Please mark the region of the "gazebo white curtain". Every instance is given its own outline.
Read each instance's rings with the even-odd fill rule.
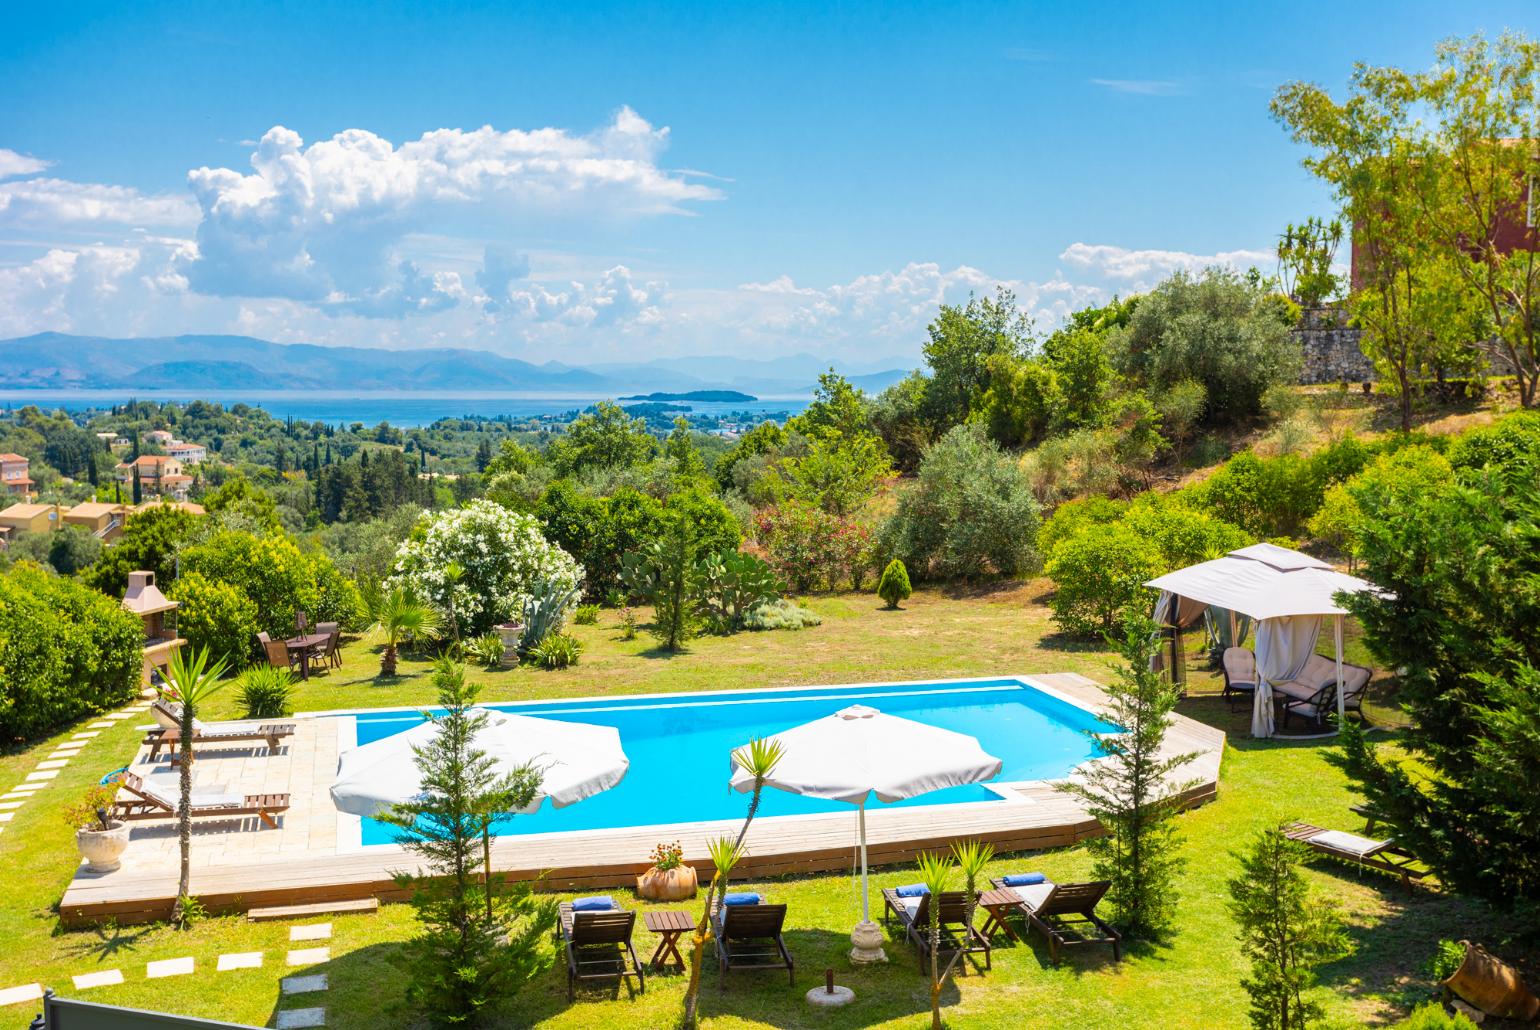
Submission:
[[[1155,620],[1165,626],[1184,627],[1199,619],[1208,605],[1250,616],[1255,622],[1255,651],[1259,676],[1253,700],[1253,736],[1266,737],[1274,734],[1272,685],[1296,678],[1315,649],[1324,617],[1335,619],[1337,682],[1342,680],[1342,617],[1347,612],[1334,601],[1337,594],[1377,590],[1370,582],[1335,571],[1323,561],[1293,550],[1261,542],[1154,579],[1144,585],[1161,591],[1155,606]],[[1345,715],[1342,691],[1337,691],[1339,727]]]

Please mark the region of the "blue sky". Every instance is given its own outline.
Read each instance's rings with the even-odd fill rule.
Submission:
[[[1284,222],[1331,211],[1330,198],[1298,168],[1299,152],[1265,110],[1274,87],[1298,77],[1341,88],[1355,60],[1425,68],[1440,37],[1509,28],[1540,32],[1533,4],[1043,4],[567,5],[307,4],[11,5],[0,16],[0,336],[50,329],[107,335],[237,331],[277,339],[403,347],[460,344],[575,362],[695,353],[824,354],[860,365],[914,357],[935,304],[1008,282],[1046,326],[1072,308],[1148,286],[1176,267],[1261,261]]]

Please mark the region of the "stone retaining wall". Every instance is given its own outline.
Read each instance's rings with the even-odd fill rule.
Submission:
[[[1304,311],[1300,327],[1292,333],[1301,344],[1304,361],[1300,381],[1304,384],[1315,384],[1344,382],[1355,383],[1372,381],[1377,378],[1371,361],[1363,355],[1360,345],[1361,330],[1346,327],[1347,313],[1335,307]]]

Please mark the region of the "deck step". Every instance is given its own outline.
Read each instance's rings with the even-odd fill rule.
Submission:
[[[374,912],[379,908],[378,898],[370,898],[285,906],[253,908],[248,911],[248,920],[254,922],[284,920],[331,914],[340,914]]]

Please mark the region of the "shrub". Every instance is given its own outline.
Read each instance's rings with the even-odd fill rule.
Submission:
[[[619,614],[619,619],[623,640],[633,640],[637,634],[638,622],[635,611],[629,607],[623,607]]]
[[[1463,1014],[1449,1012],[1438,1002],[1429,1002],[1415,1009],[1408,1018],[1392,1025],[1392,1030],[1477,1030],[1477,1025]]]
[[[590,604],[577,605],[574,611],[574,623],[578,625],[597,625],[599,613],[599,604]]]
[[[1461,942],[1445,938],[1438,941],[1429,966],[1430,976],[1436,981],[1442,981],[1455,973],[1464,962],[1466,951],[1465,947]]]
[[[84,527],[65,525],[58,531],[52,533],[47,556],[49,564],[61,575],[68,576],[77,574],[93,564],[102,555],[103,547],[101,540]]]
[[[156,505],[127,519],[121,538],[101,555],[81,576],[85,583],[113,597],[120,598],[126,590],[128,573],[137,570],[155,571],[158,583],[171,583],[176,575],[176,548],[190,537],[197,524],[196,517],[181,509],[167,505]]]
[[[879,580],[877,587],[877,595],[886,602],[888,608],[897,609],[902,601],[907,599],[913,594],[906,567],[900,559],[894,558],[886,566]]]
[[[1161,574],[1214,558],[1254,542],[1254,538],[1239,528],[1203,512],[1188,509],[1150,497],[1132,506],[1121,520],[1122,524],[1154,546],[1161,556]]]
[[[257,536],[238,530],[219,530],[181,552],[181,574],[198,573],[210,581],[232,585],[255,606],[257,628],[275,637],[287,637],[294,631],[296,612],[305,611],[310,622],[335,621],[345,628],[357,628],[364,616],[361,599],[355,586],[345,578],[323,553],[303,554],[293,540],[285,535]]]
[[[756,537],[767,553],[768,562],[780,578],[799,591],[836,588],[844,581],[854,579],[869,550],[870,532],[866,526],[851,519],[835,515],[802,501],[789,500],[756,513]]]
[[[501,665],[506,653],[506,646],[499,632],[490,632],[466,641],[465,650],[468,657],[479,664],[489,668],[495,668]]]
[[[882,550],[905,561],[906,568],[923,576],[974,578],[992,571],[1007,576],[1035,571],[1041,564],[1035,545],[1039,523],[1039,507],[1016,461],[987,438],[982,427],[971,424],[953,428],[924,454],[916,484],[899,498],[898,508],[882,530]]]
[[[1128,509],[1128,502],[1111,499],[1101,495],[1093,495],[1067,501],[1057,507],[1049,518],[1043,521],[1038,533],[1038,550],[1046,559],[1051,557],[1058,543],[1077,534],[1089,525],[1105,524],[1117,521]]]
[[[171,596],[178,601],[177,622],[179,633],[188,640],[190,646],[207,652],[211,661],[223,660],[230,666],[239,667],[254,652],[258,627],[257,605],[235,585],[212,580],[197,571],[186,572],[172,587]]]
[[[1529,469],[1531,475],[1540,474],[1540,411],[1520,411],[1506,416],[1490,425],[1464,434],[1450,447],[1448,455],[1451,465],[1459,469],[1474,469],[1492,467],[1514,469],[1522,467]]]
[[[386,586],[401,584],[442,611],[452,606],[465,635],[479,635],[521,613],[535,583],[548,582],[570,591],[579,587],[584,571],[568,553],[546,540],[535,517],[510,511],[490,501],[478,500],[461,509],[433,513],[398,550],[393,573]],[[454,562],[465,571],[455,584],[447,582],[444,571]]]
[[[119,602],[73,581],[55,576],[32,563],[19,563],[0,578],[0,741],[37,736],[84,715],[105,711],[131,699],[139,686],[142,664],[142,622],[121,608]]]
[[[283,717],[292,714],[293,685],[291,675],[287,669],[264,665],[254,665],[242,673],[236,699],[244,711],[243,719],[266,719]]]
[[[546,669],[561,669],[577,663],[582,652],[582,645],[575,637],[562,633],[552,633],[537,645],[528,651],[528,658]]]
[[[1164,572],[1158,548],[1124,525],[1094,525],[1058,545],[1046,571],[1058,588],[1050,601],[1054,619],[1064,632],[1079,635],[1103,634],[1128,615],[1143,608],[1154,599],[1142,584]]]
[[[769,564],[756,556],[734,550],[706,556],[698,562],[696,573],[702,611],[713,631],[727,633],[741,628],[744,617],[749,610],[777,599],[785,588]]]
[[[811,611],[784,598],[756,608],[747,613],[744,624],[747,629],[757,631],[780,630],[798,630],[802,628],[821,625],[821,618]]]

